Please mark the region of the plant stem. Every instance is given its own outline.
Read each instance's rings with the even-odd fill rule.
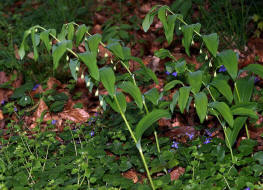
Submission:
[[[148,178],[150,182],[152,189],[155,190],[155,188],[149,171],[148,166],[145,159],[142,149],[140,145],[140,142],[138,142],[128,122],[125,115],[123,114],[125,113],[123,113],[117,98],[115,94],[114,96],[114,99],[116,103],[120,113],[132,137],[137,147],[137,145],[139,145],[138,149],[142,160],[147,173]]]

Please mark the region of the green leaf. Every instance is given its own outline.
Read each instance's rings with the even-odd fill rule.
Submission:
[[[230,104],[231,104],[233,100],[233,96],[231,88],[228,84],[226,80],[216,79],[210,84],[213,86],[227,99]]]
[[[196,94],[195,95],[195,105],[197,113],[197,114],[199,117],[201,123],[203,123],[204,120],[207,114],[207,111],[208,99],[205,93],[204,92],[200,92]]]
[[[63,24],[61,31],[58,35],[57,37],[59,41],[63,41],[66,40],[67,29],[66,28],[66,24]]]
[[[174,62],[175,67],[174,65],[176,72],[180,73],[184,73],[186,68],[186,61],[184,60],[179,62]]]
[[[127,81],[126,81],[122,83],[119,87],[125,92],[131,95],[135,101],[135,102],[140,109],[142,109],[143,105],[143,101],[142,96],[140,89],[131,82]]]
[[[84,53],[78,54],[79,58],[83,61],[88,68],[91,76],[96,80],[99,81],[100,74],[99,71],[97,64],[96,53],[87,51]]]
[[[129,56],[129,59],[135,61],[139,63],[142,68],[142,69],[146,75],[147,75],[157,84],[159,84],[159,82],[156,75],[155,74],[152,70],[146,67],[140,58],[131,56],[130,58]]]
[[[18,104],[24,107],[27,105],[31,104],[31,100],[30,96],[29,96],[23,95],[25,96],[22,96],[18,102]]]
[[[258,119],[258,117],[256,113],[251,109],[239,107],[240,108],[231,109],[233,115],[238,115],[247,116],[254,119]]]
[[[80,65],[79,61],[76,59],[70,59],[70,61],[69,65],[71,73],[73,78],[77,81],[77,76]]]
[[[171,81],[164,86],[164,91],[167,91],[173,88],[178,84],[184,85],[183,82],[182,82],[179,80],[174,80],[172,81]]]
[[[189,72],[188,75],[188,80],[190,85],[192,89],[191,89],[193,93],[198,93],[200,90],[202,83],[202,71],[199,70],[194,72]]]
[[[169,111],[165,110],[153,110],[153,111],[144,116],[139,122],[136,127],[135,132],[135,137],[139,142],[143,134],[151,125],[157,121],[162,118],[169,118],[171,117]]]
[[[235,80],[237,76],[238,66],[238,62],[236,54],[233,50],[224,50],[218,54],[217,59],[220,65],[224,65],[227,71],[233,80]]]
[[[103,85],[106,89],[111,97],[113,98],[113,97],[115,93],[115,83],[116,79],[113,71],[112,68],[108,67],[103,67],[99,70],[100,72],[101,81]]]
[[[172,56],[169,50],[161,48],[161,49],[158,50],[154,52],[154,54],[155,56],[160,58],[161,59],[165,59],[167,57],[172,58]]]
[[[72,22],[67,25],[68,29],[67,39],[72,41],[74,36],[74,25]]]
[[[223,117],[230,126],[233,127],[234,122],[233,117],[233,116],[230,109],[226,103],[222,102],[216,102],[218,101],[214,102],[213,102],[209,104],[209,108],[210,107],[218,111]]]
[[[211,33],[213,34],[206,35],[202,35],[202,38],[207,48],[214,57],[216,57],[217,52],[219,43],[219,39],[217,34],[215,33]]]
[[[124,94],[120,92],[117,92],[116,95],[118,102],[120,106],[122,112],[125,113],[127,105],[126,103],[126,99]],[[116,101],[108,96],[106,96],[105,99],[106,102],[110,105],[113,110],[119,113],[120,113],[120,111],[116,102]]]
[[[87,30],[87,28],[85,24],[81,25],[80,25],[76,32],[76,46],[78,46],[82,40]]]
[[[93,35],[89,37],[88,38],[87,40],[89,48],[91,52],[95,52],[97,55],[99,43],[101,42],[102,38],[103,37],[99,34],[94,34],[96,35]]]
[[[199,23],[195,24],[187,25],[182,26],[183,37],[182,42],[182,43],[185,48],[185,50],[188,56],[190,56],[190,48],[193,38],[193,34],[194,30],[197,32],[199,32],[201,27],[201,24]]]
[[[34,57],[34,61],[37,61],[39,54],[38,56],[37,45],[36,39],[37,40],[36,38],[39,38],[39,36],[35,34],[35,28],[32,28],[31,34],[31,38],[33,47]]]
[[[142,25],[144,32],[147,32],[153,22],[154,16],[156,15],[156,11],[154,10],[159,6],[155,5],[147,14],[144,19]]]
[[[254,86],[254,78],[252,77],[248,79],[246,78],[241,78],[236,81],[234,91],[234,100],[236,104],[241,103],[249,102],[251,98],[253,92]]]
[[[124,56],[123,49],[121,45],[119,44],[121,43],[115,42],[113,43],[108,44],[107,48],[111,51],[113,52],[113,54],[123,60],[125,59]]]
[[[263,66],[259,64],[249,64],[248,66],[243,68],[242,70],[246,70],[254,73],[257,75],[259,75],[262,79],[263,77]]]
[[[181,87],[179,90],[179,98],[178,102],[179,108],[180,109],[181,113],[183,113],[187,103],[191,89],[191,87],[189,87],[183,86],[185,87]]]
[[[49,39],[49,31],[47,30],[40,33],[40,39],[43,41],[48,52],[50,52],[51,48],[51,41]]]
[[[160,95],[157,89],[155,88],[153,88],[148,91],[144,93],[145,98],[152,102],[154,105],[158,105],[159,99],[160,99]]]
[[[247,117],[237,117],[234,121],[233,129],[229,128],[227,128],[226,133],[230,142],[230,146],[232,147],[236,141],[237,138],[240,131],[244,125],[247,119]],[[228,144],[227,139],[225,139],[226,141],[226,145],[230,148]]]
[[[20,47],[18,52],[21,60],[23,59],[25,55],[25,51],[26,39],[31,32],[31,28],[29,29],[24,32],[23,40]]]
[[[50,105],[50,111],[54,112],[58,112],[62,111],[66,102],[64,101],[55,101],[54,103]]]
[[[63,41],[55,45],[53,45],[52,49],[53,65],[53,69],[56,70],[59,64],[59,61],[64,54],[66,52],[67,48],[72,48],[72,41],[66,40]]]
[[[176,92],[173,96],[172,102],[170,104],[170,109],[173,114],[174,110],[174,109],[177,103],[179,96],[179,91],[176,91]]]
[[[257,152],[256,152],[253,157],[254,157],[255,160],[259,161],[260,164],[263,165],[263,152],[261,151]]]

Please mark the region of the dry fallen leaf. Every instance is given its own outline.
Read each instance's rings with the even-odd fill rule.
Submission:
[[[52,89],[54,85],[57,85],[58,87],[61,86],[61,82],[56,79],[52,77],[51,76],[48,80],[47,84],[48,88],[48,89]]]
[[[46,111],[46,112],[43,118],[43,121],[47,121],[52,119],[51,118],[49,111],[48,113],[48,108],[45,102],[41,99],[39,105],[37,109],[34,113],[33,116],[35,120],[35,121],[39,118],[41,117],[42,112]]]
[[[138,177],[135,171],[134,170],[130,170],[122,174],[124,178],[125,178],[133,180],[134,183],[137,183],[138,181]]]
[[[81,109],[75,108],[77,109],[72,109],[66,110],[58,114],[62,119],[69,120],[74,121],[72,122],[82,123],[87,121],[89,117],[89,113],[84,110],[85,109]]]
[[[179,178],[183,173],[184,175],[185,169],[181,167],[178,167],[176,168],[172,171],[170,173],[171,181],[173,181],[179,179]]]
[[[4,118],[2,110],[0,110],[0,120],[3,120]]]

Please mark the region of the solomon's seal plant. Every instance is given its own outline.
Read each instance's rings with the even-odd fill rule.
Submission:
[[[165,36],[169,44],[173,43],[175,29],[179,31],[183,35],[182,43],[188,56],[191,56],[190,47],[196,41],[201,42],[200,51],[204,56],[204,62],[202,66],[199,70],[195,70],[190,67],[185,60],[177,60],[168,49],[161,49],[155,52],[155,56],[162,59],[167,58],[171,60],[166,63],[166,73],[174,79],[166,83],[163,92],[159,94],[157,89],[153,88],[143,94],[138,85],[136,79],[136,73],[131,73],[129,62],[131,60],[138,62],[141,67],[141,73],[157,84],[158,82],[155,73],[144,65],[141,59],[132,56],[130,48],[122,46],[120,41],[115,39],[109,39],[106,46],[102,41],[102,36],[98,34],[91,35],[88,31],[88,27],[74,23],[64,24],[59,34],[53,29],[46,29],[40,26],[33,26],[25,32],[19,51],[20,58],[23,59],[28,48],[27,42],[28,36],[31,39],[34,56],[34,60],[37,61],[39,57],[38,46],[43,44],[48,52],[52,54],[54,71],[58,69],[60,60],[65,58],[69,66],[73,79],[77,80],[79,74],[86,82],[86,86],[91,90],[102,84],[108,93],[108,95],[99,95],[100,105],[106,110],[106,103],[116,112],[120,114],[130,134],[132,139],[138,150],[146,171],[152,189],[155,189],[151,174],[145,158],[143,149],[141,145],[141,140],[145,132],[151,128],[154,133],[157,149],[160,154],[160,151],[157,132],[150,127],[161,118],[170,118],[172,114],[177,111],[175,108],[178,104],[179,110],[182,114],[189,110],[192,101],[201,124],[203,123],[207,116],[211,115],[215,116],[221,125],[225,135],[225,142],[231,153],[233,163],[236,163],[236,158],[232,150],[234,144],[240,130],[245,127],[248,139],[250,138],[246,124],[249,118],[257,119],[257,114],[255,113],[256,103],[251,101],[255,78],[252,73],[263,77],[263,67],[257,64],[253,64],[238,71],[238,59],[237,55],[234,51],[229,49],[218,52],[219,39],[216,33],[205,35],[200,33],[201,26],[199,23],[195,24],[187,24],[184,20],[182,15],[173,13],[167,6],[154,6],[146,16],[142,25],[145,32],[147,32],[153,22],[155,15],[162,22]],[[127,106],[125,94],[129,95],[133,98],[135,106],[145,114],[140,120],[135,127],[132,126],[125,114]],[[109,50],[115,57],[111,64],[98,64],[98,46],[101,45]],[[170,93],[175,87],[179,87],[178,91],[174,94],[172,100],[168,102],[161,102],[162,96]],[[115,72],[116,65],[122,66],[127,72],[126,74]],[[80,72],[79,66],[81,62],[87,67],[88,73]],[[81,45],[85,47],[85,52],[78,52],[76,47]],[[243,71],[247,71],[248,75],[244,78],[239,77]],[[179,144],[175,141],[171,147],[177,149]],[[211,143],[211,139],[207,138],[203,144]],[[188,134],[190,140],[193,138],[193,134]],[[95,136],[93,131],[89,136]],[[98,88],[95,93],[98,94]],[[145,105],[148,101],[149,105]]]

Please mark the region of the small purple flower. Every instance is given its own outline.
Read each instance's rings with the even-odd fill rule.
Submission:
[[[170,169],[168,169],[167,172],[169,173],[173,170]]]
[[[250,190],[250,188],[248,187],[243,190]]]
[[[206,138],[206,139],[204,143],[205,144],[207,144],[211,142],[212,138]]]
[[[57,120],[52,120],[51,124],[54,125],[56,124]]]
[[[218,72],[226,72],[227,71],[224,65],[221,65]]]
[[[194,138],[194,134],[192,134],[186,133],[186,134],[189,138],[189,140],[192,140]]]
[[[178,145],[180,143],[173,141],[173,145],[172,143],[171,147],[174,148],[178,149],[179,148]]]
[[[166,71],[165,73],[168,75],[170,75],[170,72]]]
[[[205,129],[206,134],[211,137],[212,135],[212,133],[207,129]]]
[[[16,107],[14,107],[14,111],[17,112],[18,111]]]
[[[32,90],[35,91],[39,86],[39,84],[36,84],[33,88]]]
[[[5,100],[2,100],[1,103],[1,105],[4,105],[5,104]]]
[[[91,131],[90,134],[92,138],[95,134],[94,131]]]
[[[175,78],[177,76],[177,72],[173,72],[172,74]]]
[[[257,77],[255,77],[254,80],[255,85],[258,81],[259,81],[261,80]]]

